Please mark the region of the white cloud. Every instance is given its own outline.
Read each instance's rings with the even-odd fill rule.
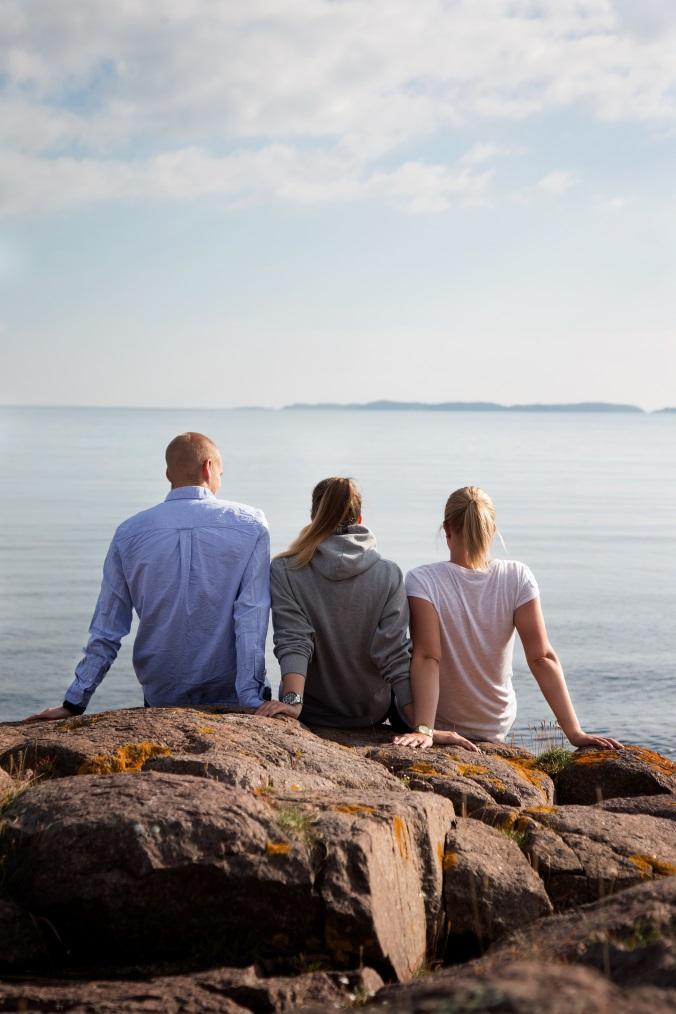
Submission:
[[[470,148],[461,158],[461,162],[467,165],[474,165],[500,158],[525,154],[527,149],[521,148],[500,146],[488,143],[477,143]]]
[[[486,118],[509,120],[579,105],[600,119],[674,122],[676,8],[659,0],[642,0],[640,16],[631,0],[422,0],[248,0],[243,4],[224,0],[148,0],[3,0],[0,46],[0,145],[9,160],[2,173],[12,175],[23,158],[32,160],[24,189],[16,181],[11,204],[15,211],[78,203],[78,192],[59,192],[54,180],[79,180],[82,200],[108,199],[144,188],[139,180],[152,179],[164,196],[239,191],[238,174],[252,165],[260,199],[347,200],[379,187],[398,202],[414,177],[422,189],[410,205],[446,207],[449,200],[487,185],[464,177],[457,165],[429,167],[410,155],[411,144],[459,126],[480,131]],[[514,150],[488,142],[473,147],[464,157],[464,166],[485,165]],[[278,157],[282,166],[279,184],[269,178],[270,164]],[[245,179],[247,199],[256,199],[255,188]],[[388,171],[377,164],[387,154]]]
[[[170,199],[218,198],[233,206],[256,202],[285,202],[302,205],[354,203],[369,198],[379,199],[409,212],[446,210],[452,200],[476,202],[488,183],[491,171],[477,172],[466,166],[409,162],[390,172],[363,172],[358,165],[342,157],[321,152],[301,153],[294,146],[277,144],[254,150],[241,150],[220,158],[194,146],[135,161],[79,159],[63,156],[46,160],[34,155],[18,155],[0,151],[0,215],[7,216],[64,209],[98,201],[160,201]]]
[[[575,186],[578,181],[576,174],[570,171],[560,171],[551,172],[542,177],[535,185],[536,189],[551,196],[558,196]]]
[[[620,196],[599,196],[596,200],[597,207],[602,211],[613,212],[618,212],[624,210],[627,205],[627,198]]]

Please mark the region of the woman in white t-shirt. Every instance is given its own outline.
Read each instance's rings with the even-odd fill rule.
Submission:
[[[443,524],[451,560],[417,567],[407,574],[406,587],[410,607],[413,654],[411,672],[414,712],[414,731],[395,738],[395,743],[425,749],[435,743],[458,746],[477,751],[476,741],[504,741],[516,715],[516,700],[512,682],[512,660],[515,630],[519,633],[529,667],[566,736],[574,746],[619,749],[621,744],[609,737],[587,735],[581,728],[569,696],[561,664],[548,639],[535,578],[527,566],[516,561],[489,559],[489,551],[496,530],[494,504],[488,495],[477,487],[464,487],[451,494],[446,504]]]

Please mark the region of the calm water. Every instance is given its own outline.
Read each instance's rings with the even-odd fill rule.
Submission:
[[[102,560],[113,531],[121,519],[164,498],[163,449],[173,434],[190,428],[206,432],[222,447],[225,469],[222,495],[264,508],[270,524],[273,552],[285,547],[307,518],[311,486],[327,474],[355,475],[364,493],[364,520],[376,532],[382,553],[406,568],[446,557],[438,528],[447,492],[468,482],[483,486],[494,498],[508,556],[528,562],[538,578],[551,639],[561,657],[583,727],[674,753],[676,669],[676,417],[636,415],[209,411],[93,409],[0,409],[0,719],[17,719],[38,708],[60,703],[80,653],[98,590]],[[92,703],[91,711],[140,704],[141,695],[131,668],[131,635]],[[520,736],[551,715],[517,649],[514,676],[520,710],[514,731]],[[268,671],[275,687],[280,676],[270,650]]]

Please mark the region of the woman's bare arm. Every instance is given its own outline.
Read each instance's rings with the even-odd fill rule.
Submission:
[[[581,728],[569,694],[561,664],[549,641],[539,598],[536,598],[515,609],[514,622],[523,646],[528,665],[564,733],[575,747],[590,746],[614,749],[621,749],[621,744],[612,738],[588,735]]]
[[[441,655],[441,641],[438,615],[433,605],[426,600],[409,596],[410,622],[413,650],[410,675],[413,700],[413,727],[424,725],[434,729],[439,693],[439,666]],[[432,745],[432,738],[420,732],[413,732],[394,737],[395,744],[425,749]],[[435,733],[433,742],[441,742],[476,750],[476,746],[455,733]]]

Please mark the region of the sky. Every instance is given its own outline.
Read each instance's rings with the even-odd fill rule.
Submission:
[[[1,0],[0,22],[0,403],[220,407],[389,398],[415,401],[492,400],[504,403],[603,400],[655,408],[676,404],[676,8],[672,0],[116,0]]]

